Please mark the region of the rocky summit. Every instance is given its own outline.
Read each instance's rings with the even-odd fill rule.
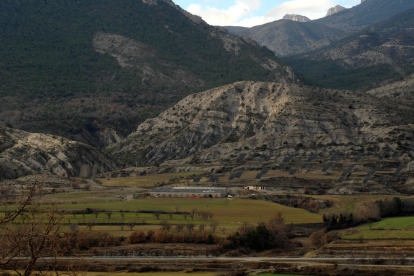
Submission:
[[[344,10],[346,10],[346,8],[342,6],[338,5],[337,5],[334,7],[329,9],[326,16],[330,16]]]
[[[110,148],[113,153],[135,160],[141,155],[148,162],[170,165],[234,162],[242,156],[244,160],[262,160],[276,156],[294,154],[309,155],[314,153],[323,154],[333,151],[348,153],[356,151],[365,151],[367,155],[385,153],[391,156],[401,156],[414,150],[411,141],[414,137],[413,109],[401,102],[377,98],[368,94],[343,90],[336,90],[308,87],[294,84],[261,82],[239,82],[189,96],[156,118],[147,120],[139,126],[137,130],[124,141]]]
[[[292,14],[288,14],[284,16],[283,19],[288,20],[290,20],[300,22],[307,22],[311,21],[308,17],[299,15]]]

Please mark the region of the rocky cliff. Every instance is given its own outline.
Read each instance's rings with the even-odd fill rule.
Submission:
[[[299,15],[292,14],[288,14],[284,16],[283,19],[288,20],[290,20],[300,22],[307,22],[311,21],[308,17]]]
[[[333,150],[345,152],[364,150],[368,153],[376,154],[382,152],[399,155],[405,152],[414,150],[413,120],[414,110],[403,103],[380,99],[363,93],[309,87],[291,84],[256,82],[240,82],[189,96],[156,118],[148,120],[140,125],[137,130],[123,142],[111,147],[111,151],[117,154],[133,158],[143,157],[148,162],[164,163],[168,165],[199,163],[217,163],[234,162],[241,158],[245,160],[263,160],[272,156],[319,153],[326,154]]]
[[[79,142],[71,141],[62,137],[35,133],[30,133],[18,130],[7,128],[0,128],[0,180],[17,178],[34,173],[49,173],[53,175],[60,175],[64,174],[75,177],[89,177],[101,173],[117,169],[116,163],[106,154],[97,149]]]
[[[346,8],[342,6],[338,5],[337,5],[334,7],[329,9],[326,16],[330,16],[344,10],[346,10]]]

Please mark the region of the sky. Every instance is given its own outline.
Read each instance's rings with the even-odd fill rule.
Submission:
[[[205,21],[211,25],[226,26],[237,26],[250,27],[263,24],[277,20],[282,19],[285,14],[296,14],[306,16],[312,19],[317,19],[325,16],[329,8],[339,5],[349,8],[354,6],[360,4],[361,0],[173,0],[174,3],[193,14],[201,16]]]

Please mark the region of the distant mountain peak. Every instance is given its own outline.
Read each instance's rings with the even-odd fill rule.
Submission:
[[[290,20],[300,22],[307,22],[311,21],[308,17],[300,15],[292,14],[286,14],[283,18],[283,19],[288,20]]]
[[[334,7],[329,9],[327,15],[325,16],[330,16],[339,12],[346,9],[345,7],[338,5],[337,5]],[[363,1],[365,0],[361,0]]]

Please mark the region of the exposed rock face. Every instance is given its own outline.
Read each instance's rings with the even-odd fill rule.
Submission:
[[[332,150],[344,152],[365,149],[366,152],[389,152],[397,154],[413,151],[414,125],[411,126],[414,110],[408,106],[388,100],[382,100],[363,93],[307,87],[292,84],[253,82],[239,82],[187,97],[175,106],[154,119],[149,119],[139,126],[136,132],[131,135],[123,142],[110,148],[115,153],[136,157],[143,156],[148,162],[165,162],[165,165],[173,165],[195,163],[222,163],[234,161],[242,154],[246,154],[246,160],[262,160],[266,156],[320,153],[325,154]]]
[[[284,16],[283,19],[288,20],[290,20],[300,22],[307,22],[311,21],[308,17],[299,15],[292,14],[288,14]]]
[[[329,9],[327,15],[325,16],[330,16],[339,12],[346,9],[345,7],[338,5],[337,5],[334,7]]]
[[[313,45],[324,38],[332,37],[343,34],[343,31],[312,22],[298,22],[290,20],[279,20],[270,23],[250,28],[236,27],[226,27],[230,33],[237,35],[246,35],[252,38],[261,45],[266,47],[274,52],[278,56],[290,55],[301,51]]]
[[[62,137],[35,133],[30,133],[18,130],[7,128],[0,128],[0,179],[11,179],[20,177],[34,173],[50,173],[56,175],[62,175],[64,172],[67,176],[82,177],[87,177],[101,173],[118,169],[116,163],[106,154],[97,149],[79,142],[71,141]]]

